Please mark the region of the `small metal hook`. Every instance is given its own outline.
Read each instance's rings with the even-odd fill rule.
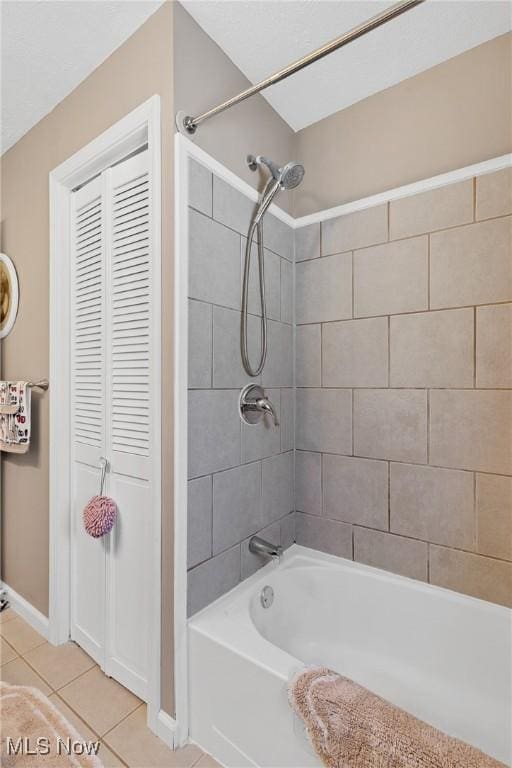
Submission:
[[[105,477],[108,465],[108,460],[104,457],[100,457],[100,466],[101,470],[100,485],[100,496],[103,496],[103,491],[104,487]]]

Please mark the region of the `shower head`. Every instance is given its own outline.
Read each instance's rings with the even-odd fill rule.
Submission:
[[[248,155],[247,160],[249,168],[254,171],[261,165],[265,165],[270,172],[274,180],[278,183],[280,188],[284,190],[290,190],[298,186],[301,182],[305,172],[304,168],[301,164],[294,162],[290,162],[280,168],[271,160],[263,156]]]
[[[298,186],[301,182],[304,176],[305,170],[301,164],[294,162],[288,162],[280,171],[280,177],[279,179],[281,187],[286,190],[292,189]]]

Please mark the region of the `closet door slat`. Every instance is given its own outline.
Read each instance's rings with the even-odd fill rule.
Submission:
[[[111,313],[111,377],[110,382],[111,404],[111,439],[117,462],[126,469],[128,455],[131,472],[136,465],[136,477],[149,478],[149,463],[151,443],[150,412],[147,407],[137,407],[137,403],[146,405],[150,397],[151,325],[151,297],[150,188],[149,171],[147,167],[147,152],[143,152],[112,170],[111,222],[112,264],[110,279]],[[120,405],[127,397],[132,407],[131,418],[126,419],[126,412],[120,411]]]
[[[73,260],[72,302],[73,306],[73,346],[72,383],[74,395],[73,422],[73,438],[76,460],[97,466],[104,447],[105,344],[105,308],[104,304],[105,264],[104,231],[104,206],[101,179],[97,177],[73,194],[72,250]],[[94,409],[95,417],[90,418]]]

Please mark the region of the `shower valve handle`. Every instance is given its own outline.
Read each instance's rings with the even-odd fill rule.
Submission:
[[[239,401],[239,410],[242,421],[250,425],[255,425],[263,419],[265,414],[269,414],[273,420],[274,426],[279,426],[279,420],[275,409],[271,401],[269,400],[261,386],[254,384],[247,384],[241,391]]]

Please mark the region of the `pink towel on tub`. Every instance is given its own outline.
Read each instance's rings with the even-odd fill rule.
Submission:
[[[301,671],[289,684],[289,698],[291,706],[304,722],[311,741],[323,764],[328,768],[506,768],[503,764],[464,742],[445,734],[352,681],[326,668],[318,667]]]

